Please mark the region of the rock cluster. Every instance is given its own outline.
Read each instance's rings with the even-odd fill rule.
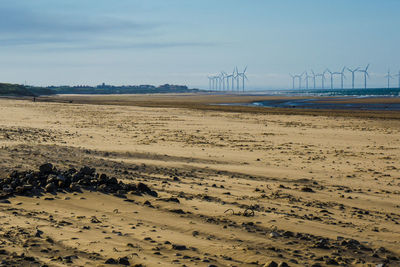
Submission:
[[[87,190],[98,191],[123,197],[126,194],[130,192],[136,194],[146,194],[157,197],[157,192],[152,190],[145,183],[131,184],[127,184],[117,180],[115,177],[109,177],[105,174],[96,173],[96,169],[85,166],[79,170],[73,169],[64,170],[59,170],[50,163],[47,163],[40,166],[38,171],[12,171],[7,178],[0,179],[0,199],[5,199],[11,196],[18,195],[31,196],[40,195],[45,192],[52,193],[59,191],[79,192],[83,189]]]

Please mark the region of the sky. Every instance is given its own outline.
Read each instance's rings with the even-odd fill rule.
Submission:
[[[400,35],[398,29],[400,22],[400,0],[241,0],[87,0],[0,0],[0,82],[6,82],[41,86],[58,85],[95,85],[103,83],[116,85],[139,84],[180,84],[195,88],[208,89],[208,76],[222,71],[231,72],[236,65],[241,72],[247,65],[248,89],[281,89],[293,87],[289,74],[300,74],[304,71],[319,73],[328,68],[333,71],[339,71],[345,66],[352,68],[370,66],[369,71],[368,87],[384,87],[387,83],[384,77],[389,68],[393,74],[400,72]],[[363,86],[362,73],[357,73],[355,82],[357,87]],[[345,87],[351,86],[351,75],[346,72]],[[339,86],[339,76],[334,79],[334,87]],[[394,87],[398,83],[396,76],[391,82]],[[330,86],[329,76],[325,85]]]

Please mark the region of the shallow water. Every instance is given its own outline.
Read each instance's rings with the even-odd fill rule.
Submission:
[[[255,102],[245,105],[250,106],[272,107],[285,108],[292,108],[315,109],[326,109],[349,110],[381,110],[396,111],[400,111],[400,103],[333,103],[323,102],[323,101],[310,98],[311,99],[285,100],[272,100]]]

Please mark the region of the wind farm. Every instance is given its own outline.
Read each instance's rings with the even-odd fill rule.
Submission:
[[[228,74],[226,72],[222,71],[220,73],[208,76],[209,82],[209,90],[212,91],[229,92],[245,92],[245,82],[249,80],[246,74],[247,69],[247,65],[243,70],[242,72],[239,72],[237,66],[233,69],[232,73]]]
[[[330,89],[357,89],[355,86],[357,77],[362,80],[362,85],[358,89],[367,89],[368,88],[373,89],[386,88],[388,89],[397,87],[391,87],[390,81],[395,77],[399,77],[399,80],[397,88],[400,88],[400,73],[393,75],[391,75],[390,70],[385,74],[374,73],[375,76],[385,78],[386,83],[384,87],[382,82],[382,87],[368,87],[368,81],[370,78],[369,70],[370,64],[366,64],[365,68],[360,67],[356,67],[352,68],[344,66],[340,71],[332,71],[328,68],[323,71],[323,72],[315,74],[313,69],[311,71],[312,75],[308,75],[306,70],[301,74],[294,74],[290,73],[289,75],[291,78],[292,85],[292,89],[309,89],[308,82],[309,79],[312,78],[314,83],[314,89],[326,89],[325,83],[327,74],[330,81]],[[346,87],[345,85],[346,74],[350,76],[349,82]],[[340,86],[336,86],[339,84],[334,82],[337,81],[336,77],[339,78],[339,82]],[[302,80],[305,81],[306,85],[304,88],[302,85]],[[320,80],[320,86],[317,86],[316,80]],[[358,73],[362,74],[358,77],[357,72]],[[302,78],[305,73],[304,79]]]

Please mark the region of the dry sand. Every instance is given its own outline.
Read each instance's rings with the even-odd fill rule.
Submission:
[[[44,162],[50,162],[59,168],[80,167],[86,165],[128,183],[144,182],[159,193],[159,197],[128,195],[128,200],[97,192],[47,194],[40,197],[14,197],[9,199],[10,203],[0,203],[0,266],[2,260],[16,265],[81,266],[103,265],[108,258],[127,257],[132,265],[157,266],[257,266],[273,261],[291,266],[313,266],[339,264],[343,266],[373,266],[386,262],[388,266],[400,266],[400,120],[338,116],[292,115],[249,112],[225,112],[195,108],[149,107],[130,105],[117,105],[119,100],[110,98],[113,105],[79,104],[78,97],[71,103],[34,102],[22,100],[0,100],[0,177],[6,177],[11,171],[35,169]],[[92,215],[99,219],[98,223],[91,222]],[[146,103],[151,102],[151,97],[146,96]],[[177,197],[179,202],[167,201]],[[38,229],[44,233],[37,236]]]

